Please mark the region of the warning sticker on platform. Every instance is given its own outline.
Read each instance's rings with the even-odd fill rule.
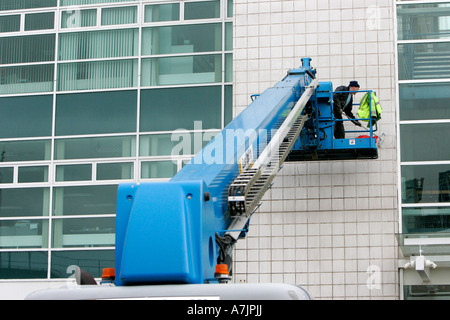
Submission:
[[[250,168],[253,163],[253,145],[251,145],[244,153],[241,157],[238,162],[239,166],[239,173],[241,173],[249,168]]]

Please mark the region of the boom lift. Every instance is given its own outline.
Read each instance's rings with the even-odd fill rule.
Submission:
[[[115,286],[99,293],[98,288],[83,295],[83,290],[77,292],[77,297],[103,298],[112,297],[182,295],[188,287],[191,294],[204,295],[215,294],[222,297],[240,298],[239,294],[256,299],[269,292],[283,298],[289,298],[288,291],[294,292],[297,297],[309,297],[302,289],[275,285],[260,285],[256,291],[253,285],[222,285],[217,283],[228,281],[232,266],[232,249],[236,242],[247,235],[250,220],[284,161],[328,160],[333,159],[376,159],[378,155],[371,128],[369,138],[334,139],[333,91],[331,82],[319,82],[316,78],[316,70],[310,66],[311,58],[303,58],[301,67],[289,70],[284,79],[262,93],[168,182],[132,183],[121,184],[118,189],[116,227]],[[233,295],[227,294],[230,290],[234,291]],[[39,298],[37,294],[29,298]]]

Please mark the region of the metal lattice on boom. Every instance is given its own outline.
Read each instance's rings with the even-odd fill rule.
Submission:
[[[233,219],[231,230],[228,234],[237,239],[240,235],[240,231],[232,231],[242,229],[247,223],[250,217],[259,205],[261,200],[265,193],[270,187],[277,173],[294,145],[308,118],[308,114],[302,114],[305,107],[318,86],[318,80],[314,79],[305,91],[276,132],[264,150],[252,166],[246,170],[243,170],[231,184],[228,191],[228,199],[230,214]]]

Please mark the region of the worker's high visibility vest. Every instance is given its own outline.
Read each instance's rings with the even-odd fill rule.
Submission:
[[[360,106],[358,112],[357,111],[358,118],[367,119],[371,118],[374,120],[372,121],[377,121],[381,119],[382,108],[379,101],[377,97],[374,93],[371,93],[370,100],[370,112],[369,109],[369,95],[367,92],[363,97],[360,102]],[[362,120],[367,122],[370,120]]]

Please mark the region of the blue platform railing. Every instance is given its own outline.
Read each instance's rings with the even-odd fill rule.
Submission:
[[[367,128],[369,129],[357,130],[345,130],[345,133],[369,133],[370,138],[374,138],[374,132],[378,131],[378,123],[371,118],[373,117],[365,118],[360,118],[356,117],[355,119],[335,119],[335,122],[354,121],[356,120],[361,121],[368,121],[368,125]],[[359,90],[357,91],[343,91],[333,92],[333,94],[336,93],[368,93],[369,95],[369,115],[373,114],[372,113],[372,108],[371,103],[373,90]],[[360,106],[360,103],[354,103],[353,106]],[[373,124],[372,126],[373,122],[375,122],[374,125]]]

